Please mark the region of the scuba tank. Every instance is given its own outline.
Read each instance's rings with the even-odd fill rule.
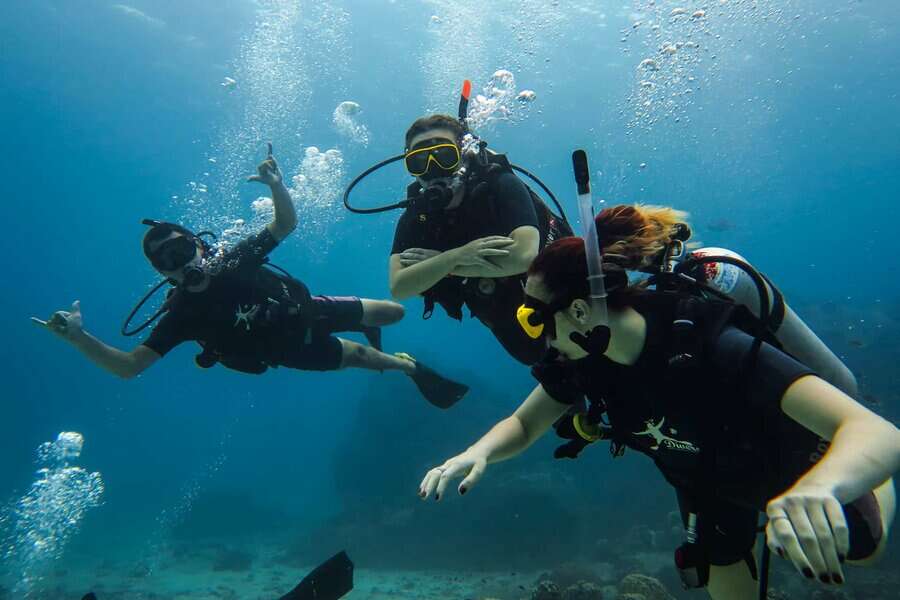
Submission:
[[[765,283],[770,300],[768,309],[773,317],[770,321],[772,333],[782,346],[784,350],[816,372],[820,377],[852,397],[857,398],[858,390],[856,378],[849,369],[787,304],[776,287],[766,278]],[[746,306],[755,316],[760,317],[760,296],[749,274],[744,270],[732,264],[713,262],[703,265],[707,285],[732,299],[737,304]],[[739,254],[721,248],[704,248],[691,252],[689,256],[703,258],[719,256],[731,257],[746,262]]]

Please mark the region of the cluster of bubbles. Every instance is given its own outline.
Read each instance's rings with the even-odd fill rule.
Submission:
[[[763,24],[781,29],[781,36],[791,20],[785,13],[784,3],[773,0],[715,0],[700,2],[688,0],[639,0],[630,16],[631,26],[621,31],[624,53],[634,57],[635,83],[629,102],[632,112],[631,128],[651,129],[662,120],[689,121],[692,114],[693,95],[702,90],[712,88],[719,79],[723,60],[745,52],[744,33],[751,35]],[[633,48],[635,42],[640,48]]]
[[[39,469],[35,480],[28,491],[12,506],[5,511],[4,521],[9,521],[11,530],[8,541],[4,541],[3,556],[15,569],[17,581],[14,593],[19,597],[28,597],[50,563],[60,557],[67,542],[78,529],[87,511],[101,504],[104,486],[100,473],[90,473],[70,463],[80,457],[84,441],[83,436],[75,432],[61,432],[55,441],[42,444],[37,451]]]
[[[424,93],[425,113],[440,112],[447,113],[450,107],[455,107],[458,100],[459,86],[465,79],[483,77],[488,71],[487,47],[489,23],[487,5],[480,0],[458,0],[454,2],[439,2],[432,0],[438,11],[430,17],[428,25],[428,45],[421,59],[421,69],[426,83]]]
[[[346,215],[340,201],[345,173],[345,162],[341,151],[337,149],[320,150],[316,147],[311,146],[306,149],[298,172],[291,180],[290,194],[297,208],[299,222],[298,226],[303,232],[302,237],[318,240],[317,244],[328,244],[333,237],[329,233],[328,229],[336,224]],[[324,252],[316,255],[323,256]]]
[[[360,122],[359,117],[361,110],[359,103],[351,101],[343,101],[335,109],[333,113],[333,123],[339,134],[346,138],[351,142],[363,146],[367,146],[370,139],[370,134],[368,128]]]
[[[234,106],[228,112],[234,115],[230,122],[224,123],[217,142],[207,155],[207,164],[200,180],[189,182],[184,197],[173,196],[172,200],[186,225],[222,231],[233,227],[234,215],[242,211],[239,201],[240,189],[265,140],[271,139],[275,134],[298,133],[302,123],[295,117],[305,112],[311,98],[304,47],[297,39],[297,29],[303,15],[301,3],[291,0],[258,0],[255,23],[247,36],[243,39],[238,57],[231,67],[231,73],[220,83],[221,87],[229,92],[225,98],[226,104]]]
[[[537,97],[536,93],[531,90],[518,91],[513,73],[509,70],[501,69],[493,74],[481,94],[471,97],[468,112],[468,123],[471,129],[482,131],[498,121],[515,122],[520,119],[523,113],[522,109],[532,103]]]

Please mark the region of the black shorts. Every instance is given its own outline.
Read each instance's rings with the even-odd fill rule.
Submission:
[[[747,558],[752,551],[760,526],[760,512],[754,508],[743,507],[720,498],[706,499],[693,497],[681,490],[677,490],[679,506],[683,522],[687,524],[688,512],[695,512],[697,516],[698,542],[704,550],[710,565],[723,566],[731,565]],[[858,560],[872,556],[883,536],[878,504],[873,493],[869,492],[853,502],[843,507],[850,534],[850,549],[847,559]]]
[[[331,334],[336,332],[360,330],[363,313],[362,301],[357,297],[315,296],[311,298],[313,303],[315,318],[305,330],[303,338],[287,340],[278,365],[296,369],[320,371],[338,370],[342,365],[343,347],[340,340]]]

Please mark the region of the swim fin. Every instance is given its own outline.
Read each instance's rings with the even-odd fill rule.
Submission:
[[[418,360],[405,353],[398,353],[399,356],[412,360],[416,363],[416,370],[410,377],[426,400],[438,408],[447,409],[463,398],[470,388],[466,385],[456,382],[442,376]]]
[[[343,597],[353,589],[353,575],[354,565],[346,553],[342,551],[326,561],[312,571],[290,592],[278,600],[337,600]]]

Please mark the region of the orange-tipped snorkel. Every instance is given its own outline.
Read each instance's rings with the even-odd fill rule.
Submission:
[[[469,128],[467,123],[469,99],[470,99],[472,85],[470,80],[466,79],[463,83],[458,110],[458,118],[464,129],[468,132]]]

